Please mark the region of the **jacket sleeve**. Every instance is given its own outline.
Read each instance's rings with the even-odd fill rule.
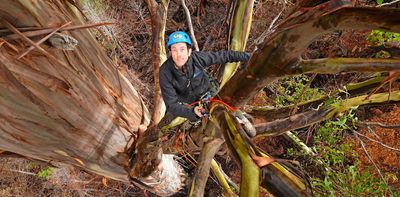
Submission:
[[[187,107],[179,103],[177,97],[178,99],[177,94],[171,83],[171,79],[168,79],[168,77],[165,72],[160,72],[159,76],[160,80],[160,86],[163,99],[166,105],[167,111],[176,116],[178,116],[186,118],[193,122],[198,120],[198,118],[194,112],[192,108]]]
[[[222,64],[230,62],[232,62],[247,61],[250,57],[250,53],[245,52],[233,51],[229,50],[227,51],[207,52],[193,52],[195,53],[194,58],[204,67],[215,64]]]

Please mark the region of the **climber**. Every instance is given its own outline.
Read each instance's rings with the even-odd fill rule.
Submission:
[[[217,93],[219,84],[205,72],[204,68],[214,64],[223,64],[228,62],[247,61],[250,55],[244,52],[230,51],[204,52],[192,51],[192,43],[189,35],[181,31],[177,31],[170,34],[167,46],[169,50],[170,56],[160,67],[159,77],[162,96],[167,107],[167,111],[161,121],[156,125],[152,125],[148,128],[139,128],[140,135],[136,147],[136,151],[132,156],[130,163],[130,173],[131,177],[146,177],[156,170],[161,160],[162,148],[159,142],[163,133],[164,126],[168,127],[172,120],[177,117],[182,117],[187,119],[191,122],[197,122],[202,117],[205,110],[202,106],[188,106],[187,104],[197,101],[205,95],[213,95]]]
[[[249,58],[249,54],[245,52],[231,51],[204,52],[196,51],[192,51],[192,43],[188,34],[181,31],[177,31],[170,34],[167,45],[171,56],[163,63],[160,69],[159,76],[162,95],[167,108],[167,112],[162,121],[161,124],[168,124],[169,121],[178,116],[186,118],[191,122],[195,122],[204,115],[204,108],[201,106],[197,106],[193,107],[185,105],[186,104],[194,102],[198,100],[207,93],[214,95],[218,90],[218,83],[205,72],[204,68],[214,64],[223,64],[230,62],[247,61]]]

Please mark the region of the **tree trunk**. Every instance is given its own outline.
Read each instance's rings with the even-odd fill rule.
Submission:
[[[63,31],[80,42],[73,52],[56,49],[41,43],[40,47],[47,51],[47,55],[35,49],[19,60],[15,58],[29,46],[26,39],[11,40],[9,45],[3,41],[0,50],[0,149],[45,161],[54,160],[78,166],[84,169],[116,180],[130,181],[126,170],[129,160],[129,149],[136,140],[138,126],[142,123],[147,125],[149,114],[139,95],[130,83],[117,69],[88,30]],[[83,18],[75,6],[66,1],[59,0],[43,1],[4,0],[0,5],[0,17],[15,27],[58,27],[70,21],[75,25],[83,24]],[[7,29],[4,21],[0,26],[1,29]],[[7,35],[14,33],[10,31]]]
[[[161,96],[161,91],[159,83],[159,68],[162,64],[167,59],[164,38],[165,30],[169,0],[164,0],[158,3],[154,0],[146,0],[147,5],[149,9],[151,15],[152,31],[152,58],[153,64],[154,86],[154,107],[150,124],[150,126],[158,124],[165,112],[166,108]]]
[[[229,17],[229,25],[227,38],[228,38],[227,45],[229,50],[241,51],[245,51],[247,41],[250,31],[252,21],[254,2],[254,0],[246,0],[244,1],[231,1]],[[236,62],[237,63],[226,63],[223,69],[222,79],[221,84],[221,88],[236,71],[240,63]]]

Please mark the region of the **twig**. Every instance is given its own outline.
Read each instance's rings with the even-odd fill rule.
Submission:
[[[309,147],[299,138],[294,134],[290,131],[286,131],[288,132],[285,132],[285,137],[289,138],[289,140],[293,143],[299,148],[307,155],[312,156],[310,157],[315,157],[316,155],[316,153]],[[322,162],[318,160],[318,163],[321,164],[322,164]]]
[[[376,138],[380,138],[380,137],[370,126],[366,126],[366,127],[368,131],[369,132],[373,134]]]
[[[19,50],[13,45],[5,40],[0,38],[0,47],[5,43],[6,44],[13,50],[16,52],[19,52]]]
[[[391,2],[380,4],[382,5],[375,6],[377,7],[381,7],[390,5],[400,2],[400,0],[396,0]]]
[[[372,164],[373,164],[381,178],[385,184],[389,189],[389,190],[392,194],[393,196],[393,193],[389,186],[388,185],[387,181],[386,180],[383,176],[380,169],[378,167],[371,157],[369,153],[366,149],[364,142],[358,137],[358,133],[355,130],[348,127],[346,127],[353,131],[353,134],[354,132],[356,138],[360,143],[366,155]]]
[[[113,22],[103,22],[101,23],[88,24],[82,25],[77,25],[63,28],[59,31],[75,30],[87,28],[98,27],[96,26],[111,25],[115,23]],[[56,28],[45,28],[47,29],[43,29],[34,31],[29,31],[21,33],[20,31],[20,33],[27,37],[32,37],[50,33]],[[22,38],[20,36],[20,35],[14,32],[14,34],[3,37],[3,39],[8,40],[14,40]],[[16,27],[15,29],[17,29]]]
[[[294,115],[296,112],[297,114],[298,104],[303,101],[303,97],[305,92],[310,86],[312,81],[315,79],[316,75],[315,73],[314,73],[309,80],[306,85],[302,88],[302,92],[301,92],[299,97],[293,106],[292,110],[290,114],[290,115]]]
[[[283,11],[283,9],[273,20],[269,26],[268,29],[267,29],[257,38],[255,40],[252,44],[253,45],[257,45],[263,41],[268,35],[272,33],[274,29],[272,29],[276,26],[274,26],[276,22],[279,18],[281,15]]]
[[[57,28],[49,34],[37,42],[37,43],[35,44],[39,46],[42,43],[48,39],[58,31],[64,27],[67,26],[73,22],[71,21],[68,22],[61,26]],[[32,46],[30,46],[27,50],[17,57],[17,59],[19,59],[23,57],[36,47]]]
[[[329,170],[327,167],[323,167],[324,166],[322,160],[318,159],[317,154],[309,147],[299,138],[294,134],[290,131],[288,131],[284,133],[284,137],[288,139],[294,144],[302,151],[304,152],[304,155],[308,157],[313,163],[317,164],[317,166],[322,166],[326,172]]]
[[[276,22],[279,18],[283,12],[283,9],[273,20],[269,26],[267,30],[268,32],[272,31]]]
[[[67,67],[67,65],[60,61],[60,60],[53,56],[30,39],[19,31],[12,25],[7,21],[3,19],[0,19],[1,23],[2,23],[8,28],[16,34],[20,36],[26,41],[28,42],[37,49],[45,55],[51,59],[52,59],[58,63],[64,66],[65,67]]]
[[[388,125],[378,122],[359,122],[358,125],[363,126],[379,126],[379,127],[392,129],[396,128],[400,128],[400,125],[396,124],[398,125]]]
[[[367,136],[356,131],[352,131],[358,134],[356,135],[359,135],[366,138],[371,141],[379,144],[382,145],[382,146],[395,151],[399,151],[400,153],[400,149],[395,148],[387,145],[381,142],[371,138]]]
[[[185,0],[181,0],[182,5],[185,11],[188,25],[190,33],[192,39],[193,45],[196,51],[199,51],[199,47],[198,46],[197,41],[194,34],[193,27],[190,14],[189,10],[186,5],[185,2]]]
[[[15,172],[29,175],[36,176],[37,174],[30,172],[18,170],[10,170],[6,169],[6,171]]]
[[[20,28],[16,28],[20,31],[25,31],[36,30],[40,30],[44,28],[41,27],[24,27]],[[0,29],[0,33],[4,33],[11,32],[9,29]]]

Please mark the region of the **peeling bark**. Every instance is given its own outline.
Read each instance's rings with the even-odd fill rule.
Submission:
[[[148,122],[148,110],[142,107],[140,96],[125,77],[121,74],[106,55],[90,32],[85,29],[65,32],[80,41],[79,46],[73,51],[63,51],[43,45],[39,46],[57,60],[51,59],[36,50],[30,52],[19,60],[15,59],[18,54],[15,50],[23,51],[31,44],[24,40],[15,40],[9,42],[15,46],[14,50],[7,45],[2,45],[0,49],[0,112],[0,149],[12,152],[40,160],[47,161],[53,160],[74,165],[91,172],[114,179],[128,182],[129,178],[126,169],[129,158],[129,148],[137,138],[137,129],[141,122]],[[82,17],[75,7],[66,1],[23,1],[5,0],[0,6],[0,17],[8,22],[14,27],[37,27],[45,29],[49,27],[60,26],[68,21],[72,21],[72,25],[84,25]],[[0,29],[6,28],[3,24]]]

